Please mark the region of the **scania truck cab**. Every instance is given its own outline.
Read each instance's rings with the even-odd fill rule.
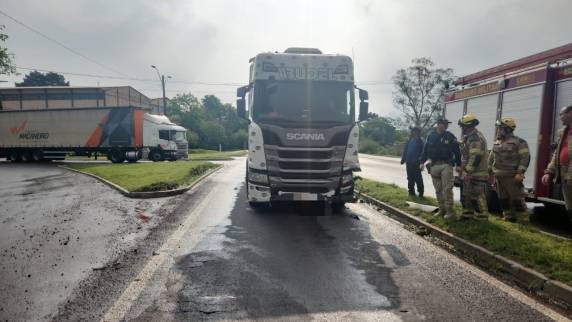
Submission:
[[[358,156],[359,129],[356,120],[354,92],[358,89],[360,101],[359,121],[366,120],[368,112],[368,93],[354,85],[353,62],[349,56],[322,54],[319,49],[305,48],[289,48],[283,53],[261,53],[251,59],[249,84],[237,90],[237,107],[239,115],[249,120],[248,154],[246,172],[248,201],[252,207],[265,207],[276,201],[322,201],[339,208],[346,202],[353,202],[354,179],[353,172],[360,171]]]

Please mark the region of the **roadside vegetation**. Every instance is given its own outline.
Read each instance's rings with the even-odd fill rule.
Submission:
[[[207,160],[211,161],[218,160],[218,161],[225,160],[231,160],[235,157],[247,155],[245,150],[227,151],[223,151],[221,152],[213,150],[195,149],[191,149],[193,150],[189,150],[189,159],[194,161],[203,160],[203,161]]]
[[[572,286],[572,242],[542,233],[537,228],[525,223],[512,223],[506,222],[493,215],[489,216],[489,221],[446,221],[440,217],[436,218],[431,214],[408,208],[406,201],[410,201],[430,205],[437,205],[436,199],[427,197],[421,198],[408,196],[408,191],[393,184],[387,184],[361,178],[357,183],[356,187],[359,191],[418,217],[457,236],[537,271],[552,279],[557,280]],[[461,213],[461,205],[455,205],[457,213]]]
[[[88,164],[86,163],[76,164],[65,164],[66,167],[90,173],[99,176],[116,184],[131,192],[144,192],[169,190],[188,185],[197,179],[209,170],[218,166],[209,162],[193,161],[187,162],[132,163],[115,164],[107,163]]]

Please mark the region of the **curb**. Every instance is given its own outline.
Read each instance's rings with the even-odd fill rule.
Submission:
[[[374,198],[364,193],[356,191],[355,196],[386,211],[395,219],[403,223],[410,224],[423,227],[434,236],[452,245],[464,255],[468,256],[474,263],[486,269],[487,271],[499,274],[504,278],[513,282],[530,292],[542,298],[547,298],[552,302],[561,308],[568,310],[572,310],[572,287],[557,281],[551,280],[542,274],[531,269],[525,267],[518,263],[469,242],[437,227],[430,224],[423,220]]]
[[[184,187],[171,190],[160,191],[144,192],[130,192],[118,185],[110,181],[96,175],[79,170],[66,167],[67,166],[59,165],[58,167],[78,173],[89,176],[96,179],[112,188],[116,190],[125,196],[131,198],[138,198],[142,199],[149,198],[156,198],[172,196],[184,193],[192,188],[204,179],[216,171],[223,167],[222,165],[218,165],[214,168],[208,171],[193,182],[189,185]]]

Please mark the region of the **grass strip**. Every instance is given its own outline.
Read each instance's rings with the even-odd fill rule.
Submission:
[[[235,157],[243,156],[247,154],[245,150],[229,151],[223,151],[221,152],[213,150],[194,149],[189,151],[189,160],[197,161],[200,160],[231,160]]]
[[[109,163],[101,164],[66,164],[65,167],[83,171],[99,176],[112,182],[122,187],[130,192],[144,192],[169,190],[188,185],[212,168],[218,166],[208,162],[190,161],[188,162],[168,162],[146,163],[131,163],[113,164]]]
[[[527,224],[506,222],[495,216],[491,215],[488,221],[471,220],[467,221],[446,221],[440,217],[407,207],[406,201],[410,201],[430,205],[437,205],[436,199],[427,197],[421,198],[408,196],[408,191],[393,184],[382,183],[366,179],[362,179],[357,182],[357,189],[377,199],[418,217],[457,236],[537,271],[552,279],[557,280],[572,286],[572,242],[556,238],[542,233],[536,228]],[[460,205],[455,205],[457,213],[461,213]]]

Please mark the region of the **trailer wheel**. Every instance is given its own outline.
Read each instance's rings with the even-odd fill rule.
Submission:
[[[14,150],[13,150],[9,152],[9,158],[11,161],[12,162],[20,162],[21,160],[20,152],[19,154],[18,151]]]
[[[163,160],[163,156],[161,152],[157,150],[152,150],[149,155],[149,159],[154,162],[164,161]]]
[[[44,160],[43,151],[41,150],[34,150],[32,154],[32,160],[35,162],[40,162]]]
[[[109,154],[111,162],[114,163],[123,163],[125,160],[125,153],[122,151],[118,149],[115,149],[109,152],[111,153]]]
[[[21,160],[24,162],[28,163],[32,161],[32,157],[30,151],[23,151],[21,154]]]

